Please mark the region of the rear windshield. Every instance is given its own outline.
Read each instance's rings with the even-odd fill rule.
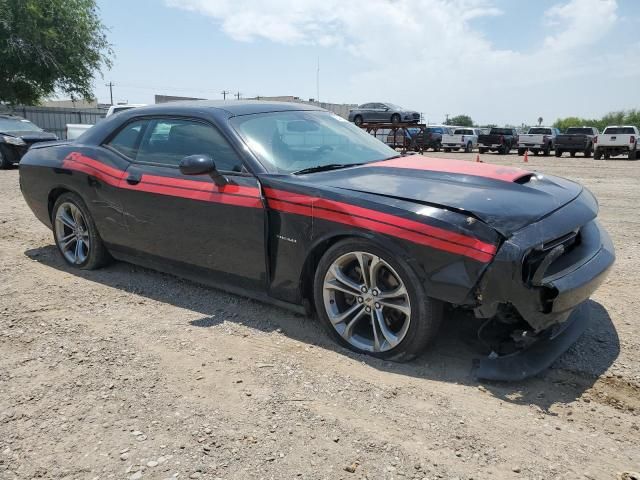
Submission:
[[[592,128],[582,127],[572,127],[567,129],[566,133],[569,134],[593,134],[593,130]]]
[[[493,135],[510,135],[512,134],[512,130],[511,129],[503,128],[493,128],[490,130],[490,134]]]
[[[454,135],[472,135],[474,134],[473,130],[469,129],[457,129],[454,131]]]
[[[608,127],[604,130],[603,134],[634,134],[635,132],[633,128],[634,127]]]
[[[535,127],[537,128],[533,128],[529,129],[528,134],[551,134],[552,132],[550,128],[543,128]]]

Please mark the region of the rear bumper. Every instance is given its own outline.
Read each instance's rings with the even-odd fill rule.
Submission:
[[[604,281],[615,260],[614,246],[608,234],[596,220],[597,204],[589,192],[584,191],[577,199],[544,219],[519,231],[501,246],[492,264],[483,277],[479,289],[480,305],[475,309],[476,315],[482,318],[489,318],[497,314],[500,309],[513,307],[524,318],[534,331],[539,332],[567,320],[574,309],[588,298]],[[555,245],[554,241],[575,230],[575,241]],[[562,250],[555,250],[561,246]]]
[[[587,144],[583,142],[581,143],[556,143],[555,148],[557,149],[555,150],[570,151],[583,151],[587,149]]]

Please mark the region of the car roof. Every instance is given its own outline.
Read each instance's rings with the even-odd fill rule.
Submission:
[[[161,113],[176,109],[187,110],[191,109],[200,111],[209,109],[222,110],[228,112],[231,116],[240,115],[249,115],[251,114],[301,110],[308,111],[325,111],[324,109],[315,106],[302,103],[250,100],[196,100],[194,101],[179,101],[153,105],[136,108],[136,114],[153,113]]]

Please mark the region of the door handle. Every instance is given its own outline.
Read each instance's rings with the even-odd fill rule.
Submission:
[[[136,185],[140,183],[141,179],[141,175],[139,174],[128,174],[130,175],[126,178],[126,182],[131,185]]]

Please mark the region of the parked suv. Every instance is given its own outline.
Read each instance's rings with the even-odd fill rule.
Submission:
[[[394,124],[403,123],[418,123],[420,120],[420,113],[415,111],[407,110],[402,107],[389,103],[367,103],[349,111],[348,121],[354,122],[357,126],[363,123],[390,123]]]
[[[528,133],[519,135],[518,146],[518,155],[523,155],[529,149],[534,155],[538,155],[541,151],[547,157],[550,153],[555,147],[555,140],[560,131],[554,127],[533,127],[529,129]]]
[[[443,135],[451,134],[452,130],[447,126],[435,126],[428,126],[422,131],[418,132],[415,136],[416,145],[422,150],[426,150],[430,148],[434,151],[439,151],[442,147],[442,141]]]
[[[629,159],[633,160],[637,159],[639,145],[638,145],[640,133],[637,127],[633,126],[608,126],[603,132],[594,139],[595,148],[594,157],[596,159],[604,158],[608,159],[612,156],[627,154]]]
[[[594,127],[571,127],[567,129],[566,133],[557,135],[555,142],[555,157],[561,157],[564,152],[569,152],[571,157],[573,157],[578,153],[583,153],[585,157],[590,157],[593,152],[593,143],[594,139],[599,133],[598,129]]]

